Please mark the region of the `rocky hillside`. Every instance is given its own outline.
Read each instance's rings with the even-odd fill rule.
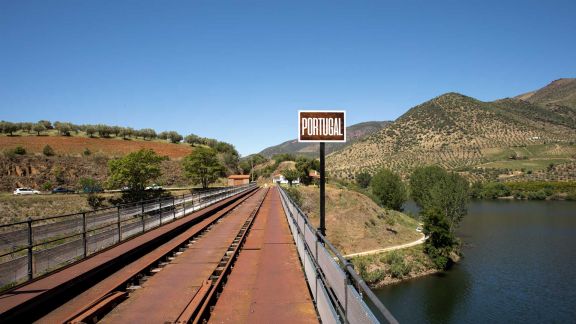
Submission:
[[[552,82],[548,85],[538,90],[517,96],[516,98],[535,104],[548,107],[563,106],[576,109],[576,78],[562,78]]]
[[[493,161],[510,159],[504,152],[509,148],[538,146],[538,157],[547,158],[547,150],[559,149],[562,153],[559,157],[569,162],[576,153],[576,148],[573,144],[576,139],[576,120],[573,107],[563,106],[560,111],[549,106],[528,101],[532,98],[542,98],[538,90],[530,95],[526,95],[521,99],[517,98],[486,102],[456,93],[444,94],[411,109],[386,128],[362,139],[330,155],[327,160],[327,167],[335,177],[352,179],[355,173],[365,169],[372,172],[381,167],[387,167],[405,175],[418,165],[439,164],[449,169],[465,171],[472,173],[483,164]],[[555,94],[562,94],[562,98],[572,98],[571,90],[557,90]]]
[[[376,132],[388,126],[391,122],[387,121],[371,121],[369,122],[365,122],[353,125],[346,128],[347,139],[347,143],[330,143],[326,145],[326,154],[330,153],[349,145],[359,139],[368,135]],[[299,143],[296,138],[272,147],[267,148],[260,152],[261,155],[269,158],[277,154],[286,153],[311,157],[318,157],[318,143]]]
[[[50,184],[50,189],[59,185],[71,188],[78,188],[80,178],[93,178],[102,183],[107,180],[108,172],[108,165],[109,157],[98,155],[88,157],[66,156],[60,156],[48,157],[27,155],[29,156],[18,156],[10,157],[0,156],[0,191],[12,191],[18,187],[30,187],[41,190],[44,184]],[[162,177],[157,181],[166,186],[176,186],[188,184],[188,180],[184,177],[179,161],[171,160],[162,162]]]

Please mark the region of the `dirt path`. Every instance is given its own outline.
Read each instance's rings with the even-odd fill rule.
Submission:
[[[422,234],[421,238],[415,241],[411,242],[380,249],[370,250],[346,255],[342,256],[345,258],[349,258],[353,257],[370,255],[402,249],[410,247],[421,244],[425,242],[426,238],[424,234]]]

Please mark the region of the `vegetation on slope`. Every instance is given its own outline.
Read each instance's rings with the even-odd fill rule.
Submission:
[[[296,138],[275,146],[269,147],[261,151],[259,154],[269,158],[279,154],[293,154],[293,155],[317,158],[319,153],[319,148],[317,143],[299,143]],[[326,146],[326,154],[336,151],[348,145],[361,138],[378,131],[388,126],[392,122],[384,121],[371,121],[353,125],[346,128],[347,143],[328,143]]]
[[[494,151],[533,146],[547,146],[548,151],[541,152],[541,157],[550,157],[549,152],[555,149],[566,152],[561,158],[569,162],[575,157],[576,125],[574,117],[518,99],[509,99],[492,102],[484,102],[455,93],[448,93],[412,108],[388,127],[328,156],[327,166],[333,176],[344,179],[352,179],[357,172],[364,171],[374,174],[379,168],[384,167],[400,173],[405,177],[416,167],[424,165],[437,164],[447,169],[461,171],[470,171],[467,175],[473,180],[489,177],[497,177],[499,173],[493,176],[491,166],[483,167],[487,162],[508,160],[509,156],[494,156]]]
[[[419,222],[400,212],[382,208],[375,203],[368,197],[362,194],[337,185],[329,184],[326,187],[326,217],[327,237],[342,253],[347,254],[360,252],[374,249],[378,249],[414,241],[422,237],[416,230]],[[319,227],[319,189],[314,186],[299,186],[294,188],[301,194],[301,206],[304,212],[309,216],[312,223],[315,227]]]

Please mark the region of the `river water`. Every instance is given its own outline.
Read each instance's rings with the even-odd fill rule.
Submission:
[[[458,235],[464,242],[464,257],[460,263],[445,273],[415,279],[375,291],[377,295],[401,323],[576,323],[576,202],[548,201],[481,201],[470,203],[468,214],[461,224]]]

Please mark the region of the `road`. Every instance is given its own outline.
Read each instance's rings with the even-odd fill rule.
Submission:
[[[371,250],[345,255],[342,257],[348,258],[378,254],[385,252],[402,249],[414,246],[421,244],[425,242],[427,238],[424,234],[421,234],[421,238],[417,240],[411,242],[384,248]]]

